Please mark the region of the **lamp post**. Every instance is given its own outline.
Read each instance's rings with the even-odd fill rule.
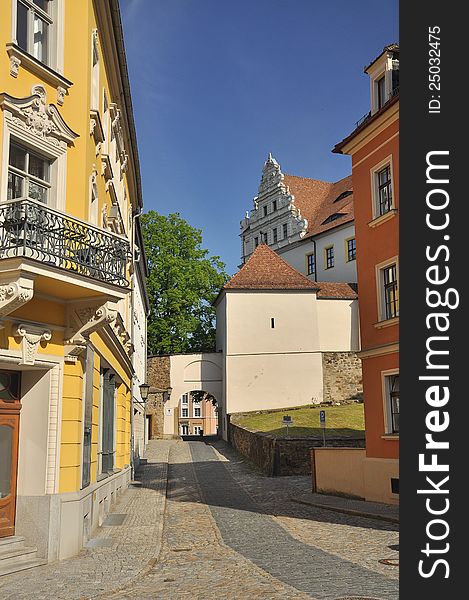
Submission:
[[[144,383],[139,386],[142,403],[144,411],[144,446],[145,448],[147,443],[146,428],[147,425],[146,420],[146,403],[148,398],[150,387],[151,386],[146,383]]]

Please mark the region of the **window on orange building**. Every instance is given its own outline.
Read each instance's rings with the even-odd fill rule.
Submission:
[[[385,377],[386,388],[389,420],[388,427],[388,433],[399,433],[399,415],[400,417],[399,408],[399,374],[394,374]]]
[[[397,275],[397,264],[393,264],[385,267],[381,270],[382,274],[382,281],[384,296],[384,313],[385,319],[391,319],[399,316],[399,299]]]
[[[388,165],[376,173],[378,197],[377,199],[378,203],[377,210],[378,208],[378,216],[383,215],[391,210],[393,204],[392,199],[392,191],[391,170],[390,165]]]
[[[384,75],[376,81],[377,97],[377,105],[378,111],[386,102],[386,97],[385,88],[386,90],[385,81],[385,75]]]

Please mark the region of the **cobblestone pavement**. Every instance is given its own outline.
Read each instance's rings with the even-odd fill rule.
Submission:
[[[309,477],[265,477],[256,472],[229,446],[220,441],[212,445],[216,452],[234,479],[262,508],[265,513],[274,516],[276,521],[298,540],[346,560],[396,580],[399,576],[399,567],[379,563],[383,559],[391,559],[398,562],[399,555],[398,550],[399,538],[397,525],[367,518],[334,512],[311,506],[307,506],[289,501],[293,497],[302,497],[311,490],[311,482]],[[394,508],[388,511],[395,516],[396,512]]]
[[[18,573],[0,577],[0,600],[21,600],[25,599],[46,600],[70,600],[93,597],[105,590],[112,590],[129,582],[148,566],[148,562],[157,557],[160,550],[167,477],[169,449],[174,442],[168,441],[160,441],[156,444],[150,444],[146,454],[148,464],[140,468],[139,477],[143,485],[141,489],[130,489],[123,493],[112,508],[113,513],[128,515],[121,526],[99,528],[94,537],[97,539],[108,538],[113,541],[111,546],[85,549],[76,557]]]
[[[0,578],[0,599],[7,600],[28,598],[45,599],[184,599],[299,599],[330,600],[353,596],[391,600],[398,599],[396,567],[382,565],[378,560],[398,556],[390,547],[398,544],[397,529],[395,525],[298,504],[290,501],[293,492],[301,494],[309,490],[309,477],[265,478],[250,467],[232,450],[220,441],[210,445],[199,441],[155,441],[150,443],[147,465],[141,471],[143,488],[130,490],[122,495],[112,511],[128,514],[122,526],[101,528],[96,537],[111,537],[115,543],[110,547],[83,551],[80,556],[63,562]],[[167,498],[165,503],[166,475],[166,456],[169,462]]]

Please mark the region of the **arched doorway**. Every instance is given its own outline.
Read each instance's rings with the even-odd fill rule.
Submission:
[[[178,406],[178,434],[184,438],[189,437],[195,437],[200,438],[218,435],[218,406],[217,399],[211,394],[203,390],[190,390],[180,396]]]

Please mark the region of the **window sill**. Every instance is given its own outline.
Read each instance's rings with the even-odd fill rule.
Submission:
[[[381,439],[389,441],[399,441],[399,434],[386,434],[381,436]]]
[[[395,317],[390,319],[380,321],[374,324],[375,329],[380,329],[388,327],[399,324],[399,317]]]
[[[73,83],[51,68],[42,63],[37,59],[17,46],[16,44],[11,43],[7,43],[6,47],[10,60],[10,73],[13,77],[17,77],[20,65],[43,80],[47,83],[57,88],[58,93],[57,104],[63,104],[64,97]]]
[[[398,211],[395,207],[384,214],[380,216],[373,219],[372,221],[368,222],[368,227],[372,228],[376,227],[393,218],[397,215]]]

